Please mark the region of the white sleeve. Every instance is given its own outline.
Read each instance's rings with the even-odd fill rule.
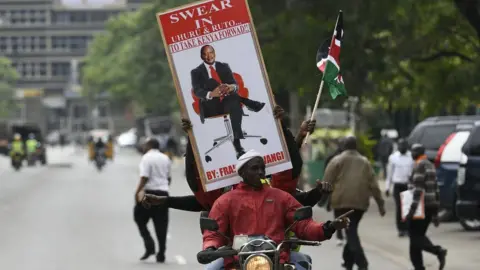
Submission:
[[[395,159],[393,153],[389,158],[387,167],[387,171],[385,187],[386,190],[390,190],[391,185],[395,166]]]
[[[150,178],[151,165],[149,161],[144,157],[143,157],[140,163],[139,168],[140,173],[140,177],[145,177]]]

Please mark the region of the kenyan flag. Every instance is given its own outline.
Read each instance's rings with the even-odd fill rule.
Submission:
[[[341,42],[343,35],[343,14],[340,10],[337,20],[334,32],[329,47],[326,42],[321,46],[317,52],[317,66],[320,71],[324,73],[323,80],[329,87],[330,93],[333,99],[340,95],[347,95],[346,89],[344,83],[341,73],[339,57],[340,55]]]

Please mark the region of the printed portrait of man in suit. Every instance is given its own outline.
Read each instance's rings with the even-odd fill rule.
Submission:
[[[248,109],[254,112],[258,112],[263,109],[266,103],[251,100],[238,95],[238,85],[234,78],[232,71],[227,63],[216,61],[215,49],[210,45],[205,45],[200,50],[200,56],[203,61],[201,64],[191,71],[191,78],[194,95],[201,99],[200,114],[201,122],[204,123],[205,119],[211,117],[229,113],[234,137],[233,143],[237,154],[245,152],[239,141],[244,138],[242,128],[242,120],[244,113],[241,103]]]

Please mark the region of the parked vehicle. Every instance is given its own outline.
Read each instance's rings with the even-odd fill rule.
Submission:
[[[136,148],[139,153],[143,153],[143,146],[147,138],[154,138],[158,140],[160,144],[162,150],[173,154],[174,155],[180,155],[180,137],[178,132],[174,125],[174,124],[170,117],[166,116],[147,116],[136,119],[136,123]]]
[[[444,143],[448,136],[454,132],[471,128],[476,121],[480,121],[480,115],[475,115],[473,116],[441,116],[428,118],[421,122],[413,129],[408,138],[409,144],[420,143],[424,145],[428,159],[433,162],[441,145]]]
[[[476,121],[471,131],[469,136],[462,149],[463,154],[461,159],[457,177],[456,212],[462,226],[467,230],[480,230],[480,121]]]
[[[462,152],[462,148],[469,136],[471,127],[464,130],[452,133],[445,141],[439,149],[434,163],[436,168],[438,185],[439,185],[440,195],[440,212],[439,214],[441,221],[451,221],[456,219],[455,207],[456,201],[456,185],[457,173],[463,153]]]

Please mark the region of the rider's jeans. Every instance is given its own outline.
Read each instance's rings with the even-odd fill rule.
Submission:
[[[311,269],[311,267],[312,261],[310,256],[303,253],[297,252],[292,252],[294,251],[290,252],[290,261],[295,265],[296,269],[301,270],[307,270]],[[206,266],[205,270],[224,270],[224,260],[223,258],[219,258]]]

